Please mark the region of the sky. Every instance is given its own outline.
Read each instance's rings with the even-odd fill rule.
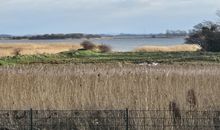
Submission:
[[[211,20],[215,21],[219,19],[216,15],[216,11],[220,9],[220,0],[0,0],[0,34],[23,35],[53,33],[82,33],[105,34],[117,34],[121,33],[138,34],[156,33],[165,32],[167,29],[172,30],[188,30],[198,23],[207,20]]]

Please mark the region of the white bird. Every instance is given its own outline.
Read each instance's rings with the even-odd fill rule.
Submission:
[[[160,63],[154,63],[154,62],[150,65],[155,66],[156,66]]]

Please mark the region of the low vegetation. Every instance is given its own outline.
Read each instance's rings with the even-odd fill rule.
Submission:
[[[76,51],[69,51],[56,54],[49,54],[27,55],[19,55],[11,57],[4,57],[0,58],[0,64],[3,65],[24,64],[34,64],[38,63],[47,64],[58,64],[79,63],[115,63],[119,62],[124,63],[132,63],[137,64],[142,63],[146,63],[150,64],[154,62],[164,64],[173,64],[177,63],[178,64],[199,63],[220,63],[220,53],[216,52],[162,52],[117,52],[103,53],[95,51],[89,50],[78,50]]]

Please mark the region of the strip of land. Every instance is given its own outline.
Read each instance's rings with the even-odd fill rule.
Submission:
[[[179,45],[165,46],[152,46],[146,45],[148,46],[142,46],[135,49],[135,51],[140,52],[191,52],[200,51],[202,49],[201,46],[194,44],[181,44],[183,45]]]
[[[209,64],[214,63],[220,63],[220,53],[216,52],[162,52],[119,52],[101,53],[96,51],[84,50],[75,50],[73,51],[69,51],[63,52],[56,54],[46,54],[24,55],[19,55],[11,57],[4,57],[0,58],[0,65],[6,65],[27,64],[38,64],[36,63],[45,64],[59,64],[80,63],[113,63],[117,62],[128,63],[138,64],[143,63],[149,63],[172,64],[179,63],[177,64],[198,63],[202,63],[200,64],[207,63]]]
[[[45,54],[54,54],[66,51],[75,50],[77,50],[81,48],[80,44],[71,44],[61,43],[57,44],[47,43],[38,43],[40,44],[32,43],[4,43],[0,44],[0,57],[10,56],[21,55],[28,55]]]

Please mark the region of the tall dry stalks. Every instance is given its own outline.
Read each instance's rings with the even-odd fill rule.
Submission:
[[[28,109],[32,107],[34,109],[111,109],[123,109],[127,108],[132,109],[156,110],[161,109],[169,109],[168,105],[173,99],[177,103],[180,110],[189,109],[189,105],[196,106],[197,110],[219,110],[220,102],[220,81],[220,65],[195,65],[170,65],[144,66],[124,64],[120,65],[116,64],[85,64],[71,65],[32,65],[10,66],[0,67],[0,109]]]

